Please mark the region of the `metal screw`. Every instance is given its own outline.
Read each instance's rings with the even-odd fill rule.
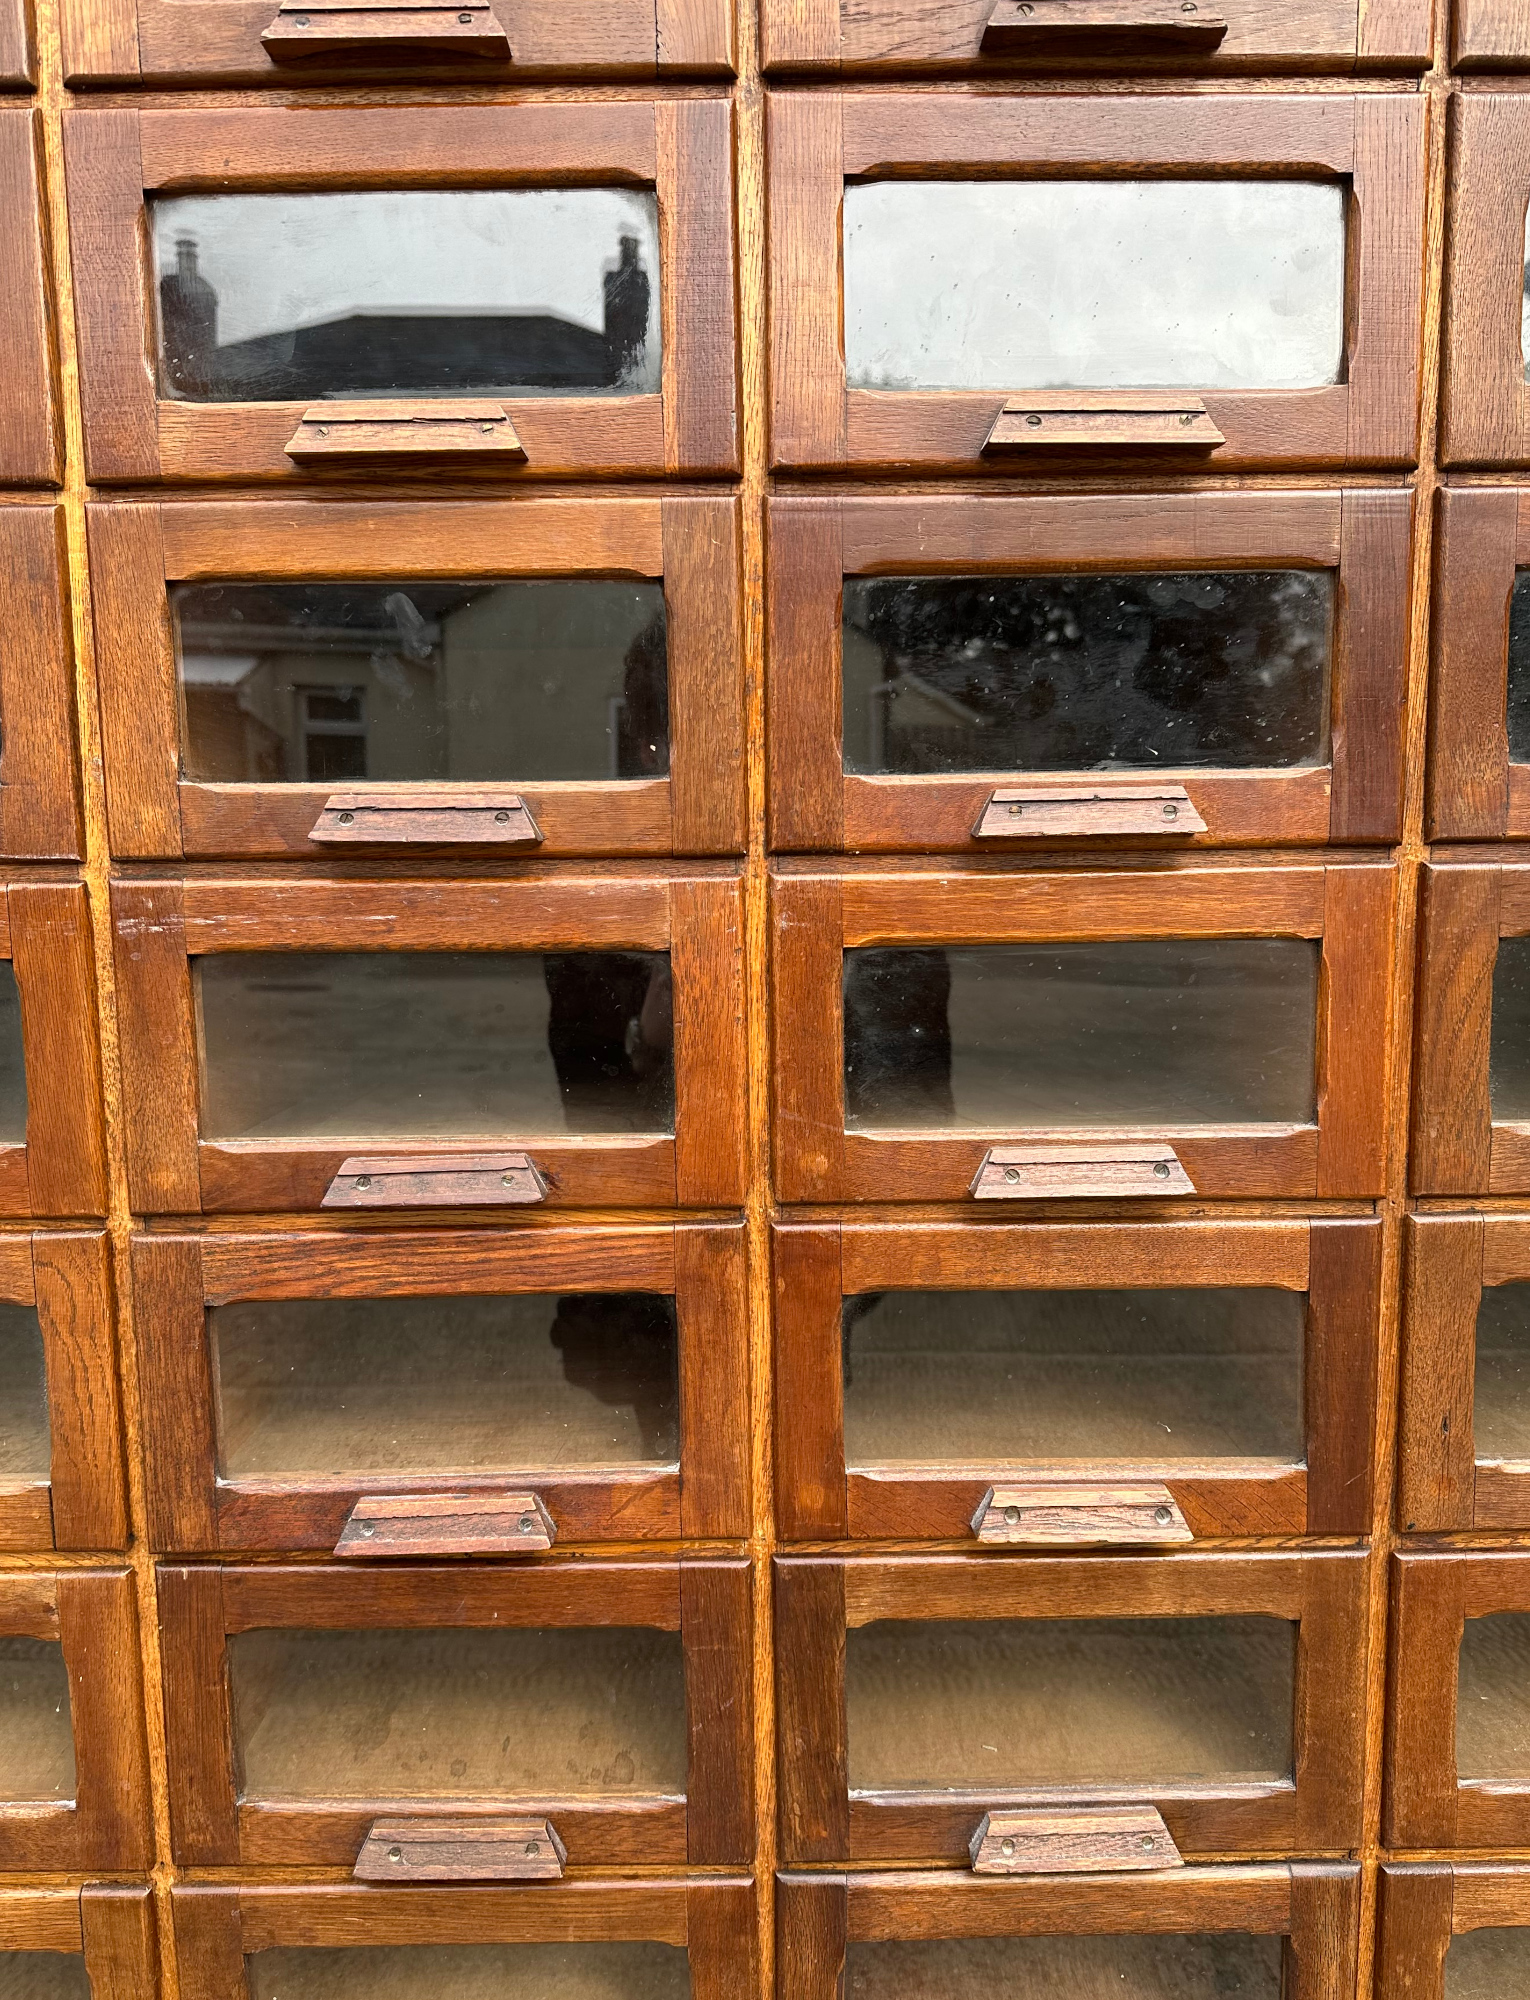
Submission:
[[[515,1177],[512,1172],[508,1172],[502,1175],[501,1180],[502,1186],[509,1188],[515,1186]]]
[[[533,1840],[526,1843],[525,1851],[528,1856],[533,1857],[538,1857],[541,1851],[540,1842]]]
[[[1011,1526],[1018,1525],[1020,1518],[1020,1509],[1014,1505],[1009,1505],[1004,1510],[1003,1518],[1006,1525]]]
[[[395,1846],[388,1849],[388,1860],[399,1863],[402,1859],[402,1852],[400,1847]]]
[[[1030,0],[1021,0],[1020,12],[1024,15],[1028,16],[1034,13],[1034,6],[1030,4]]]
[[[1142,1845],[1144,1849],[1150,1850],[1154,1847],[1155,1843],[1154,1837],[1149,1835],[1142,1838]]]
[[[1187,411],[1180,414],[1181,425],[1193,423],[1199,413]]]
[[[1013,1167],[1004,1169],[1004,1178],[1007,1183],[1014,1183],[1019,1181],[1021,1177],[1019,1170]]]
[[[375,1534],[376,1528],[374,1523],[367,1522],[360,1525],[360,1534],[365,1538],[372,1538]]]
[[[502,824],[508,823],[510,816],[509,811],[501,809],[495,812],[495,823]]]
[[[1177,817],[1177,805],[1173,803],[1168,803],[1163,806],[1163,816],[1169,819],[1173,819]]]
[[[1009,806],[1008,811],[1010,816],[1019,816],[1023,811],[1023,805],[1018,803],[1013,803]]]
[[[494,425],[490,422],[483,422],[479,426],[481,432],[488,433],[492,431]],[[465,21],[471,17],[469,16],[459,17]]]
[[[1015,1843],[1013,1839],[1006,1837],[1000,1843],[1001,1853],[1007,1856],[1012,1856],[1015,1851]]]
[[[339,823],[343,825],[351,825],[354,821],[354,813],[350,811],[342,811],[338,816]]]
[[[1153,1168],[1154,1175],[1159,1178],[1168,1178],[1170,1174],[1170,1166],[1164,1162],[1156,1162]]]
[[[524,1515],[519,1518],[519,1531],[524,1534],[529,1534],[533,1532],[536,1524],[533,1516]]]
[[[370,1176],[364,1175],[356,1177],[355,1186],[358,1190],[365,1190],[370,1188],[371,1184],[371,1180]]]
[[[1040,427],[1043,420],[1041,416],[1035,413],[1027,415],[1026,421],[1028,425],[1034,427]]]
[[[1170,1507],[1161,1505],[1155,1508],[1154,1515],[1155,1522],[1160,1525],[1168,1525],[1172,1518]]]

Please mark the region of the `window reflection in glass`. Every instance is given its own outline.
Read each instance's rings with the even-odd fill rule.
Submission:
[[[182,695],[182,771],[188,779],[226,783],[355,783],[369,781],[544,782],[663,776],[669,762],[665,613],[661,584],[578,579],[447,583],[181,584],[170,590]]]
[[[92,1989],[82,1953],[28,1951],[0,1951],[0,2000],[92,2000]]]
[[[76,1775],[68,1676],[60,1644],[24,1636],[0,1635],[0,1801],[63,1802],[74,1798]]]
[[[1465,1932],[1451,1938],[1444,1962],[1444,2000],[1530,2000],[1530,1931],[1523,1928],[1487,1928]]]
[[[1231,1933],[1202,1935],[996,1937],[918,1942],[850,1943],[846,1949],[844,2000],[995,2000],[999,1994],[1021,2000],[1191,2000],[1282,2000],[1282,1938]]]
[[[1337,382],[1343,357],[1345,274],[1344,192],[1338,185],[1296,180],[890,180],[846,185],[844,199],[844,334],[848,383],[866,389],[1212,388],[1297,389]]]
[[[0,1478],[47,1480],[50,1476],[51,1458],[44,1350],[36,1306],[0,1302]]]
[[[399,395],[625,395],[658,391],[660,364],[658,227],[655,195],[610,187],[175,196],[149,202],[158,291],[158,366],[160,395],[197,402],[268,402]]]
[[[844,768],[859,773],[1021,772],[1050,770],[1285,767],[1317,764],[1325,759],[1334,590],[1331,571],[1174,573],[1176,574],[850,578],[845,580],[843,624]]]
[[[685,1948],[653,1942],[600,1941],[556,1944],[363,1946],[336,1948],[281,1948],[262,1951],[246,1958],[250,2000],[560,2000],[689,2000],[691,1988]]]
[[[1460,1779],[1523,1779],[1530,1774],[1530,1613],[1506,1613],[1466,1618],[1459,1654],[1456,1736],[1457,1769]]]

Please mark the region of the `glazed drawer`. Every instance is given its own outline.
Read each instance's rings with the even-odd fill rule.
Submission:
[[[442,105],[70,110],[65,143],[88,477],[102,481],[325,478],[718,473],[737,469],[730,106],[724,99]]]
[[[359,879],[120,881],[113,888],[132,1205],[141,1212],[471,1207],[728,1205],[742,1200],[741,890],[735,877],[560,876],[386,883]]]
[[[1527,262],[1526,206],[1530,191],[1530,95],[1486,91],[1453,96],[1450,108],[1449,214],[1444,281],[1451,308],[1446,321],[1441,398],[1441,454],[1444,465],[1530,465],[1530,381],[1526,372],[1521,323]],[[1512,37],[1524,62],[1525,32],[1522,13]]]
[[[1345,1851],[1359,1838],[1363,1744],[1366,1557],[1356,1553],[1057,1557],[983,1555],[777,1558],[775,1565],[781,1857],[789,1864],[834,1860],[965,1863],[1002,1818],[1019,1854],[1058,1818],[1085,1808],[1128,1807],[1145,1823],[1141,1839],[1158,1859]]]
[[[0,1990],[15,1992],[23,2000],[153,2000],[160,1987],[152,1892],[147,1886],[115,1883],[68,1887],[0,1890]]]
[[[530,1555],[563,1541],[746,1537],[749,1531],[747,1301],[742,1223],[438,1233],[337,1231],[276,1235],[137,1236],[131,1249],[150,1539],[158,1550],[313,1549],[344,1555]]]
[[[87,510],[113,852],[126,857],[381,858],[445,846],[491,858],[727,852],[745,846],[743,695],[736,504],[725,497],[470,502],[98,505]]]
[[[0,1213],[23,1218],[103,1215],[107,1200],[93,952],[86,888],[66,880],[44,881],[14,873],[0,882]]]
[[[749,1879],[694,1875],[683,1880],[587,1878],[551,1885],[392,1888],[335,1884],[295,1886],[176,1886],[170,1894],[183,2000],[301,2000],[322,1994],[329,2000],[415,2000],[425,1990],[449,2000],[475,1993],[547,1992],[569,2000],[606,2000],[616,1994],[663,2000],[739,2000],[757,1980],[755,1891]]]
[[[783,1223],[774,1228],[777,1530],[787,1539],[955,1539],[1007,1547],[1174,1546],[1210,1535],[1362,1535],[1370,1531],[1382,1227],[1370,1220],[1129,1224]]]
[[[1429,835],[1434,839],[1518,839],[1530,836],[1530,498],[1521,486],[1444,489],[1438,496],[1435,611],[1427,787]]]
[[[1217,866],[1167,860],[1158,866],[987,871],[974,864],[829,874],[782,868],[772,882],[776,1189],[786,1201],[1011,1200],[1215,1196],[1364,1196],[1382,1193],[1395,875],[1388,867],[1360,865]]]
[[[1087,469],[1214,472],[1283,465],[1404,466],[1416,456],[1424,102],[1416,96],[924,93],[775,93],[767,105],[771,295],[771,451],[775,466],[1015,475]],[[1218,280],[1194,292],[1183,267],[1191,251]],[[935,309],[959,294],[961,312]]]
[[[1400,831],[1411,499],[1405,492],[1345,492],[773,499],[769,504],[770,827],[775,848],[1021,853],[1051,846],[1395,841]]]
[[[1379,1929],[1376,1964],[1375,2000],[1491,2000],[1521,1991],[1530,1975],[1530,1871],[1520,1864],[1494,1865],[1438,1861],[1418,1864],[1386,1863],[1379,1878]]]
[[[53,375],[49,278],[44,264],[40,180],[42,130],[39,113],[26,107],[0,108],[0,258],[7,273],[6,313],[0,329],[0,366],[4,367],[7,390],[0,418],[0,482],[18,485],[58,485],[62,483],[62,442]],[[22,5],[12,0],[0,25],[0,65],[6,73],[0,80],[17,82],[30,61]]]
[[[584,1866],[748,1865],[753,1853],[751,1585],[748,1559],[683,1558],[644,1563],[546,1562],[530,1566],[161,1566],[158,1575],[173,1850],[181,1866],[319,1864],[352,1868],[360,1879],[468,1880],[475,1865],[501,1877],[526,1869],[534,1879]]]

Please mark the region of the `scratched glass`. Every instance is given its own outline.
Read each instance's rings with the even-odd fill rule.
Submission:
[[[47,1480],[50,1476],[51,1457],[45,1363],[41,1331],[36,1307],[0,1302],[0,1479]]]
[[[1444,2000],[1530,2000],[1530,1932],[1522,1928],[1487,1928],[1465,1932],[1450,1939],[1444,1962]]]
[[[602,1941],[553,1944],[433,1945],[268,1949],[245,1958],[251,2000],[419,2000],[428,1995],[431,2000],[687,2000],[691,1989],[685,1948],[647,1941]]]
[[[848,1129],[1062,1127],[1259,1122],[1310,1124],[1315,1116],[1315,1052],[1319,947],[1304,939],[1134,940],[1029,946],[871,947],[846,951],[843,970],[844,1072]]]
[[[846,578],[842,638],[844,769],[877,774],[1312,766],[1327,759],[1334,592],[1331,571],[1087,575]]]
[[[73,1800],[76,1776],[68,1677],[59,1643],[21,1636],[0,1636],[0,1801],[55,1802]]]
[[[1476,1461],[1530,1460],[1530,1284],[1518,1283],[1483,1288],[1476,1325],[1472,1426]]]
[[[179,584],[170,590],[181,698],[182,776],[219,783],[357,785],[372,781],[543,782],[653,778],[669,770],[665,605],[658,582],[550,580]]]
[[[1490,1102],[1493,1119],[1511,1121],[1530,1118],[1530,935],[1499,938],[1493,976],[1490,1045]]]
[[[26,1138],[27,1093],[23,1054],[20,1000],[12,962],[0,959],[0,1143],[22,1144]]]
[[[686,1779],[685,1683],[679,1633],[601,1625],[593,1628],[258,1630],[229,1636],[229,1665],[241,1797],[394,1799],[684,1795]]]
[[[27,1950],[17,1951],[0,1951],[0,2000],[92,2000],[92,1990],[82,1954]]]
[[[1519,763],[1530,762],[1530,569],[1516,569],[1511,598],[1507,677],[1507,720],[1510,759]]]
[[[1291,1775],[1296,1624],[1269,1616],[872,1622],[845,1634],[849,1780],[852,1791],[997,1789],[1045,1785],[1279,1781]]]
[[[994,1996],[1066,1996],[1066,2000],[1282,2000],[1282,1938],[1230,1933],[1197,1935],[1004,1937],[912,1942],[849,1943],[846,1953],[844,2000],[994,2000]]]
[[[1304,1455],[1303,1390],[1304,1294],[1269,1289],[1198,1289],[1034,1291],[894,1291],[848,1297],[843,1306],[843,1416],[846,1459],[853,1467],[961,1461],[997,1468],[1008,1462],[1073,1460],[1174,1461],[1225,1457],[1299,1463]]]
[[[200,403],[305,401],[396,396],[616,396],[659,391],[660,381],[660,267],[656,196],[613,187],[195,195],[150,199],[149,211],[157,290],[157,358],[160,395]]]
[[[1522,1779],[1530,1775],[1530,1613],[1504,1613],[1466,1619],[1459,1654],[1456,1736],[1457,1770],[1461,1779]]]
[[[674,1131],[672,1014],[668,955],[636,952],[500,953],[236,953],[195,960],[204,1060],[202,1131],[208,1137],[477,1138]]]
[[[847,379],[852,388],[873,390],[1102,388],[1305,389],[1338,382],[1343,358],[1346,243],[1344,191],[1336,184],[1287,180],[1124,180],[890,180],[848,184],[844,190],[843,291]]]
[[[229,1478],[498,1471],[676,1463],[678,1454],[678,1343],[674,1300],[654,1293],[584,1293],[565,1295],[244,1301],[213,1307],[207,1315],[216,1383],[219,1470]]]

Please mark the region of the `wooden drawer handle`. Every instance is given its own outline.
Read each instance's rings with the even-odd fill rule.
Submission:
[[[308,838],[320,844],[463,844],[536,845],[544,838],[529,808],[517,793],[476,788],[431,786],[382,792],[347,792],[330,795]]]
[[[353,1868],[353,1879],[371,1882],[401,1882],[538,1881],[562,1879],[567,1852],[549,1820],[525,1815],[490,1818],[433,1818],[378,1820],[372,1824]]]
[[[997,455],[1038,449],[1136,447],[1207,451],[1226,442],[1200,397],[1177,391],[1051,391],[1013,395],[1005,401],[981,450]]]
[[[448,463],[489,457],[524,463],[527,455],[505,410],[500,404],[450,400],[333,401],[308,408],[284,452],[299,464],[338,463],[348,467],[367,461]]]
[[[972,1871],[981,1874],[1048,1874],[1106,1872],[1154,1872],[1184,1867],[1184,1861],[1159,1812],[1150,1805],[987,1812],[969,1845]]]
[[[511,48],[505,32],[486,0],[349,0],[285,0],[260,39],[272,61],[280,64],[348,53],[369,53],[384,56],[411,51],[438,52],[454,56],[511,59]]]
[[[528,1153],[519,1152],[439,1154],[419,1156],[355,1156],[345,1159],[323,1196],[322,1208],[499,1206],[539,1204],[547,1198],[548,1183]]]
[[[1169,1488],[1156,1482],[1111,1485],[1043,1481],[990,1487],[972,1519],[972,1530],[979,1541],[990,1544],[1063,1547],[1176,1545],[1191,1542],[1195,1538]]]
[[[333,1552],[342,1557],[489,1555],[541,1554],[552,1547],[557,1533],[550,1514],[536,1493],[476,1493],[391,1496],[366,1495],[355,1501]]]
[[[1202,0],[997,0],[979,45],[985,55],[1038,54],[1069,47],[1086,54],[1107,43],[1113,48],[1135,47],[1205,53],[1218,47],[1227,32],[1226,17]]]
[[[1194,1187],[1171,1146],[1146,1142],[1117,1141],[1056,1145],[1019,1145],[990,1148],[968,1190],[971,1197],[978,1200],[1139,1196],[1177,1196],[1195,1193]]]
[[[1164,784],[1152,786],[1076,789],[1006,789],[993,792],[972,831],[975,839],[1032,839],[1050,837],[1118,837],[1124,835],[1154,835],[1182,837],[1206,831],[1206,824],[1182,785]]]

